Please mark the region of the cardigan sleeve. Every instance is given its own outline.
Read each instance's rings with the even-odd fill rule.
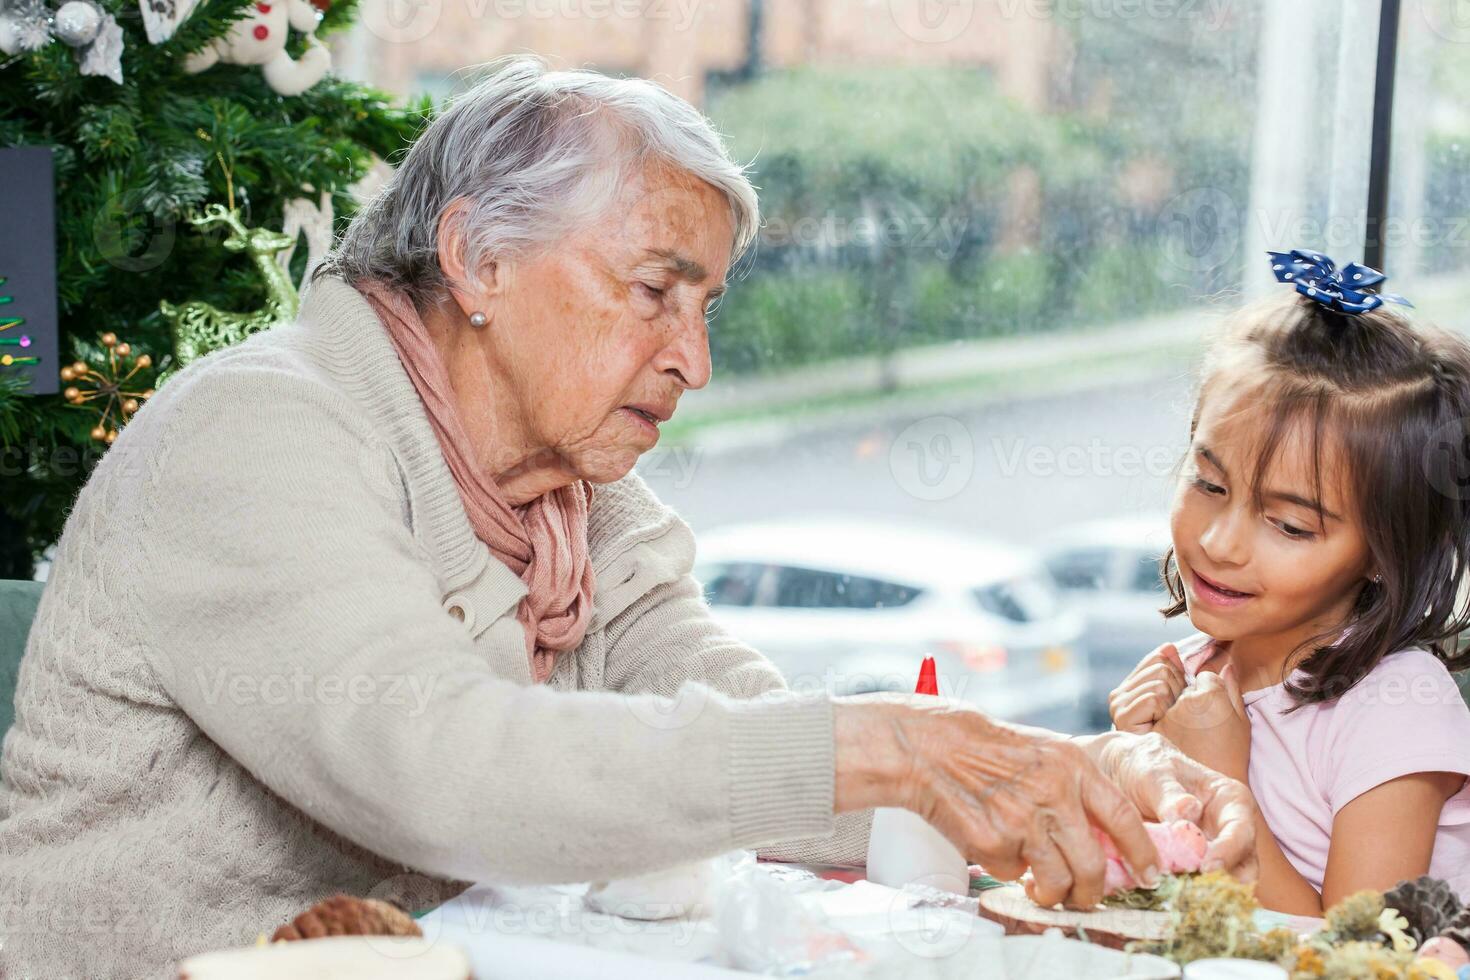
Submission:
[[[684,684],[697,683],[734,698],[751,698],[786,689],[786,682],[773,663],[752,648],[727,635],[712,618],[698,582],[687,571],[675,580],[656,586],[608,624],[607,683],[612,690],[674,697]],[[872,809],[836,815],[832,834],[778,842],[758,850],[761,858],[802,863],[860,866],[865,865]]]
[[[393,456],[350,400],[331,387],[284,371],[230,367],[176,378],[149,407],[157,443],[120,439],[113,464],[139,466],[142,520],[135,537],[144,572],[129,584],[145,656],[169,702],[261,784],[321,824],[387,859],[456,880],[562,882],[617,877],[798,834],[822,835],[833,827],[833,714],[828,698],[789,694],[737,700],[692,680],[666,692],[698,710],[677,715],[665,695],[559,691],[518,685],[493,675],[462,626],[442,610],[438,582],[404,518],[406,501]]]

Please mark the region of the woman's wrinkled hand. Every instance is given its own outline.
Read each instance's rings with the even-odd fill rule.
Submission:
[[[1146,656],[1109,696],[1109,709],[1114,725],[1119,731],[1141,734],[1149,733],[1173,705],[1187,686],[1184,670],[1177,648],[1172,643],[1162,645]]]
[[[1103,772],[1148,819],[1163,821],[1183,819],[1196,823],[1204,832],[1209,842],[1201,870],[1223,870],[1246,882],[1255,880],[1257,872],[1255,850],[1254,800],[1245,784],[1191,759],[1160,734],[1137,735],[1115,732],[1082,739]]]
[[[1091,908],[1103,898],[1105,855],[1091,828],[1095,826],[1110,836],[1135,878],[1151,882],[1157,878],[1157,854],[1136,807],[1102,772],[1083,744],[1055,733],[992,721],[975,709],[938,697],[877,696],[839,699],[836,710],[838,812],[876,805],[903,806],[918,813],[947,837],[970,859],[998,878],[1014,879],[1031,870],[1027,891],[1038,904]]]

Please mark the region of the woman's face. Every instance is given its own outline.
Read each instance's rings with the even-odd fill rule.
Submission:
[[[497,397],[499,411],[511,412],[525,443],[540,456],[545,451],[572,475],[598,484],[619,479],[659,440],[658,426],[672,415],[683,391],[705,387],[712,373],[705,317],[713,300],[723,291],[733,243],[732,216],[726,195],[700,180],[653,166],[623,186],[606,219],[567,238],[544,254],[499,265],[482,340],[506,391]]]
[[[1172,511],[1171,532],[1189,615],[1196,628],[1220,640],[1283,643],[1287,652],[1320,631],[1340,625],[1347,617],[1369,570],[1367,547],[1336,447],[1329,439],[1322,447],[1322,486],[1315,486],[1310,435],[1303,425],[1288,428],[1266,472],[1260,509],[1250,492],[1261,441],[1271,422],[1257,393],[1216,382],[1214,395],[1207,391]],[[1320,494],[1321,514],[1313,504]]]

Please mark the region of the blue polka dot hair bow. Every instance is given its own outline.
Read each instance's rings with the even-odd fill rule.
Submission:
[[[1299,293],[1345,315],[1365,313],[1390,302],[1412,307],[1411,303],[1401,295],[1377,292],[1375,288],[1387,278],[1381,272],[1357,263],[1350,263],[1339,272],[1331,258],[1319,252],[1305,249],[1294,249],[1289,252],[1269,252],[1275,277],[1280,282],[1293,284]]]

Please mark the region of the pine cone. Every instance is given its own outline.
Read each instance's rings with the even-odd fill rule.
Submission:
[[[1453,889],[1445,881],[1425,875],[1415,879],[1403,881],[1384,894],[1385,906],[1397,910],[1409,923],[1407,931],[1421,947],[1427,939],[1441,934],[1462,909],[1462,904]]]
[[[1452,940],[1465,949],[1470,956],[1470,908],[1462,908],[1437,934]]]
[[[290,922],[279,927],[271,937],[271,941],[287,941],[349,935],[422,936],[422,930],[407,913],[389,903],[373,899],[360,899],[344,894],[337,894],[317,903]]]

